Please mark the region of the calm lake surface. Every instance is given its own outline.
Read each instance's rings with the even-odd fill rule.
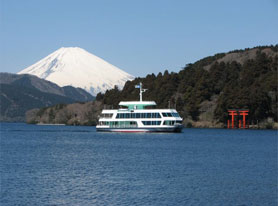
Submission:
[[[133,134],[111,133],[97,133],[95,127],[43,126],[10,123],[1,123],[1,206],[12,205],[106,205],[128,205],[155,205],[159,206],[168,205],[268,205],[277,206],[277,131],[272,130],[236,130],[214,129],[185,129],[179,134]]]

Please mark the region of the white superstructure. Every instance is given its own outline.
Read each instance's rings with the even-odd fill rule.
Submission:
[[[181,132],[182,128],[182,119],[178,113],[175,109],[156,109],[150,108],[157,104],[153,101],[142,101],[142,93],[146,90],[142,89],[142,84],[139,85],[137,85],[136,88],[140,88],[140,101],[123,101],[119,103],[120,109],[110,109],[106,109],[102,111],[97,127],[97,131],[122,132]]]

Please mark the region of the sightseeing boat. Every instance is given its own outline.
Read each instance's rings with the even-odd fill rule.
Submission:
[[[119,103],[120,109],[103,109],[96,127],[97,131],[106,132],[181,132],[183,127],[182,123],[182,119],[178,113],[175,109],[157,109],[153,108],[157,104],[153,101],[142,101],[142,93],[146,91],[146,89],[142,89],[142,82],[139,85],[134,86],[140,89],[140,101],[122,101]]]

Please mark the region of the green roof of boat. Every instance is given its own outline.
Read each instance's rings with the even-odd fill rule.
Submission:
[[[154,106],[157,104],[153,101],[121,101],[119,104],[119,106],[125,106],[129,108],[127,109],[143,109],[147,106]]]

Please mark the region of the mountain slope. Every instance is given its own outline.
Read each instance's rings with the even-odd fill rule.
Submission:
[[[200,60],[192,64],[188,64],[184,69],[177,73],[165,71],[164,74],[160,73],[156,76],[154,74],[145,76],[147,78],[137,78],[133,81],[127,82],[122,91],[115,89],[107,91],[104,95],[98,94],[96,100],[102,100],[104,104],[116,106],[119,101],[124,101],[138,99],[138,91],[133,87],[140,82],[148,89],[144,94],[144,100],[155,100],[160,108],[168,107],[169,103],[178,110],[185,120],[200,127],[200,122],[208,126],[215,126],[218,124],[226,124],[228,116],[227,110],[231,108],[245,109],[246,108],[250,110],[248,118],[249,122],[252,123],[267,121],[278,121],[277,113],[278,104],[277,83],[278,45],[272,46],[258,47],[250,49],[232,51],[232,52],[217,54]]]
[[[99,92],[104,92],[108,89],[112,88],[116,85],[120,88],[122,88],[127,80],[132,80],[134,77],[127,73],[112,65],[100,58],[88,52],[83,49],[76,47],[72,47],[66,48],[62,47],[46,57],[36,63],[25,69],[19,72],[18,74],[31,74],[58,84],[60,86],[70,86],[79,87],[86,90],[93,95],[95,95]]]
[[[25,121],[25,112],[29,110],[35,108],[39,108],[54,105],[58,103],[72,103],[75,101],[72,99],[67,97],[49,93],[45,93],[33,88],[27,87],[17,86],[19,85],[0,84],[0,100],[1,106],[0,121]]]
[[[51,82],[43,79],[41,79],[33,75],[25,74],[20,75],[8,73],[0,73],[0,83],[3,84],[10,84],[25,87],[36,89],[40,90],[41,92],[54,94],[64,96],[72,99],[76,101],[90,101],[94,99],[94,97],[84,90],[80,88],[76,88],[71,86],[60,87],[54,83]]]
[[[60,103],[70,103],[79,102],[90,101],[94,99],[89,93],[82,89],[69,86],[62,88],[53,83],[39,78],[35,76],[26,74],[22,75],[11,74],[7,73],[0,73],[0,111],[0,121],[24,121],[26,111],[35,108],[39,108],[47,106],[51,106]]]
[[[249,123],[257,124],[257,122],[270,126],[277,125],[278,117],[277,118],[278,98],[277,89],[278,45],[272,46],[258,47],[250,49],[231,51],[233,52],[223,53],[201,59],[193,64],[189,64],[177,73],[170,73],[166,70],[164,74],[160,73],[157,75],[152,74],[148,75],[144,78],[137,78],[132,81],[127,81],[122,91],[116,88],[109,90],[104,94],[99,93],[96,97],[96,101],[98,101],[105,105],[112,105],[115,109],[118,105],[119,101],[139,100],[139,91],[133,87],[142,81],[144,88],[148,89],[143,96],[143,100],[155,100],[159,108],[168,108],[170,102],[170,107],[175,107],[184,119],[184,124],[189,126],[204,127],[224,127],[227,121],[227,110],[231,108],[243,109],[248,108],[250,111],[248,118]],[[39,112],[29,113],[29,122],[49,122],[59,123],[59,118],[55,118],[50,121],[49,114],[50,110],[60,112],[53,107],[46,110],[41,109]],[[76,115],[75,119],[81,119],[91,110],[86,110],[85,105],[81,113]],[[66,107],[64,113],[72,113],[73,108]],[[97,119],[92,120],[97,122]]]

